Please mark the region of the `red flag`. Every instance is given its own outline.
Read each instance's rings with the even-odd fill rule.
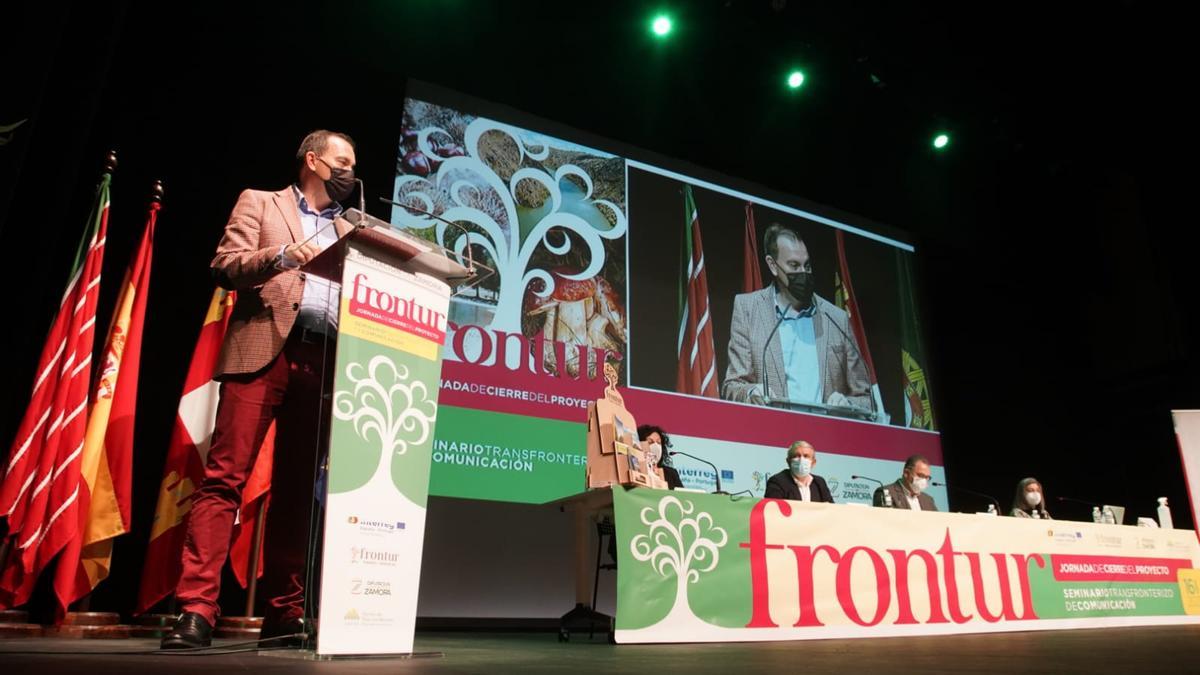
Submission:
[[[839,271],[835,277],[835,304],[846,311],[849,317],[851,327],[859,353],[865,364],[870,382],[875,412],[880,421],[886,422],[880,391],[861,315],[851,280],[845,249],[844,232],[839,229],[836,233],[839,267]]]
[[[59,558],[54,584],[59,603],[59,616],[64,615],[69,605],[92,591],[109,573],[114,538],[128,531],[130,522],[133,439],[142,335],[149,288],[154,232],[160,204],[152,201],[141,241],[124,279],[105,346],[104,359],[89,410],[87,427],[81,460],[81,479],[78,496],[79,536],[72,538]]]
[[[265,528],[266,516],[269,511],[275,427],[273,422],[268,431],[256,459],[255,464],[243,492],[238,521],[234,529],[233,540],[229,553],[229,564],[239,584],[244,588],[248,586],[248,566],[251,554],[259,507],[263,505],[263,523]],[[261,577],[263,573],[264,552],[260,547],[257,564],[257,577]]]
[[[212,379],[235,297],[235,293],[218,288],[214,291],[188,370],[168,451],[151,531],[137,605],[136,613],[143,613],[175,589],[181,572],[181,556],[193,492],[201,484],[218,402],[219,384]]]
[[[80,534],[77,514],[81,456],[86,425],[95,319],[109,211],[110,172],[103,174],[87,230],[77,250],[71,276],[39,361],[32,397],[10,451],[4,480],[0,487],[0,515],[6,516],[13,548],[0,580],[0,608],[25,604],[37,578],[48,562],[71,540]]]
[[[679,330],[677,348],[678,365],[676,392],[716,398],[718,394],[715,353],[708,299],[707,278],[698,216],[690,186],[684,185],[685,204],[684,243],[682,250],[680,291],[679,296]]]
[[[746,218],[745,222],[744,245],[743,275],[742,292],[747,293],[759,290],[763,287],[760,265],[760,258],[758,253],[756,229],[752,203],[748,201],[745,206]]]

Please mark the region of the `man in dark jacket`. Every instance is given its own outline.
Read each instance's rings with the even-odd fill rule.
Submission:
[[[792,443],[787,452],[787,460],[788,468],[772,476],[767,482],[764,497],[790,500],[834,503],[833,498],[825,480],[811,471],[816,464],[815,449],[810,443],[800,440]]]

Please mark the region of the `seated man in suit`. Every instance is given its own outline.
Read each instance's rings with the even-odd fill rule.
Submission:
[[[800,501],[823,502],[834,503],[833,499],[825,479],[811,472],[816,463],[815,449],[810,443],[800,440],[792,443],[787,452],[788,468],[774,475],[768,480],[763,497]]]
[[[779,224],[772,224],[764,233],[765,262],[772,276],[772,284],[763,289],[735,296],[728,347],[728,366],[721,388],[722,399],[763,405],[773,399],[874,411],[868,372],[854,340],[847,313],[815,293],[814,268],[806,245],[797,233]]]
[[[926,458],[920,455],[914,455],[906,458],[901,478],[894,482],[876,489],[873,498],[873,506],[886,506],[885,494],[889,495],[891,508],[930,511],[938,510],[931,496],[924,493],[931,477],[929,463]]]

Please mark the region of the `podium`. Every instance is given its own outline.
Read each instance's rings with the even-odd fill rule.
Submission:
[[[344,217],[355,227],[303,267],[302,272],[340,282],[339,327],[329,404],[329,450],[325,490],[316,657],[412,653],[434,429],[438,416],[438,393],[451,289],[475,274],[439,246],[393,229],[388,223],[352,209]]]
[[[876,412],[856,407],[834,406],[818,403],[795,401],[788,399],[773,397],[766,400],[765,406],[798,412],[802,412],[832,417],[839,417],[864,421],[876,421]]]

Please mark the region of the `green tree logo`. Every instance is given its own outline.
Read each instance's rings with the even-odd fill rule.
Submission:
[[[650,562],[656,572],[665,579],[674,574],[677,582],[675,600],[671,610],[664,619],[675,625],[683,623],[704,623],[693,613],[688,600],[688,584],[696,582],[702,574],[712,571],[718,563],[720,550],[728,541],[726,529],[716,526],[709,512],[699,512],[692,518],[695,507],[691,501],[682,501],[674,496],[664,496],[658,502],[657,507],[644,507],[640,513],[640,520],[650,531],[632,537],[630,548],[633,557],[640,562]]]
[[[406,454],[410,445],[419,445],[429,438],[436,418],[437,406],[423,381],[411,381],[408,366],[395,364],[388,356],[376,355],[364,366],[361,362],[353,361],[346,366],[345,373],[353,387],[336,391],[333,400],[333,415],[340,420],[351,422],[356,434],[365,442],[370,442],[373,436],[380,450],[379,470],[387,470],[392,457]]]

